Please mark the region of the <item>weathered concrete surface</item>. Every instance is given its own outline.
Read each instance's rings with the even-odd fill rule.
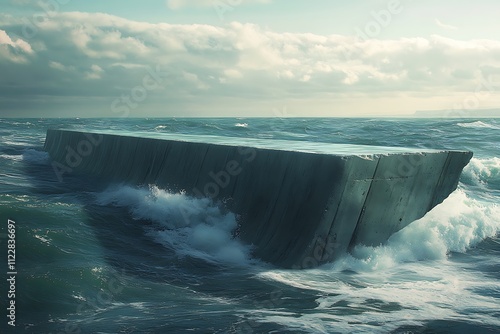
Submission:
[[[423,215],[446,198],[456,187],[462,170],[472,157],[472,152],[424,150],[282,141],[268,141],[230,138],[181,136],[181,140],[132,137],[124,135],[85,133],[60,130],[48,130],[45,146],[51,157],[54,169],[60,178],[70,173],[95,175],[109,180],[137,184],[154,184],[173,191],[185,190],[188,195],[211,197],[215,200],[223,200],[229,209],[240,216],[240,239],[255,246],[255,256],[274,264],[285,267],[306,268],[330,261],[357,244],[377,245],[387,240],[389,236]],[[251,141],[251,145],[245,144],[244,140]]]

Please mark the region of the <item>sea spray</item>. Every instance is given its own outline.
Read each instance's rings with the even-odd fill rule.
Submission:
[[[240,242],[234,235],[238,226],[236,215],[230,212],[224,212],[220,205],[217,205],[207,198],[196,198],[188,196],[183,192],[174,193],[161,189],[154,185],[147,187],[133,187],[125,185],[111,187],[97,195],[97,203],[101,205],[110,205],[127,208],[135,220],[146,220],[152,222],[153,226],[145,226],[147,234],[157,242],[174,251],[180,256],[190,256],[200,258],[210,262],[238,265],[249,264],[251,247]]]
[[[500,157],[491,157],[489,158],[472,158],[469,164],[465,168],[462,175],[462,179],[466,182],[471,185],[489,186],[497,186],[496,189],[500,190]]]
[[[450,252],[465,252],[487,238],[496,236],[500,229],[500,207],[493,204],[489,205],[485,203],[469,198],[464,190],[457,190],[448,197],[443,203],[432,210],[422,218],[412,223],[405,228],[391,236],[386,244],[376,247],[358,246],[353,249],[351,253],[346,255],[341,259],[332,264],[327,265],[336,270],[374,271],[393,267],[402,263],[426,260],[434,260],[445,259]]]

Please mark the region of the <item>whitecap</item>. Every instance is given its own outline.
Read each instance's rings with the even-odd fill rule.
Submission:
[[[9,160],[18,161],[22,161],[23,159],[22,155],[12,155],[2,154],[1,153],[0,158]]]
[[[21,146],[23,147],[30,146],[33,144],[26,142],[21,142],[6,141],[2,142],[2,144],[7,146]]]
[[[25,149],[22,155],[22,160],[29,163],[38,164],[46,164],[50,161],[49,155],[47,152],[34,150],[35,149]]]
[[[472,180],[472,183],[479,185],[487,185],[491,183],[500,182],[500,158],[496,157],[483,159],[477,158],[472,158],[468,165],[464,168],[463,173],[463,177],[465,181]]]
[[[464,191],[459,189],[452,193],[444,202],[433,209],[422,218],[414,222],[391,236],[386,244],[378,247],[356,246],[350,254],[332,264],[338,270],[348,269],[358,271],[371,271],[394,267],[401,263],[425,260],[438,260],[445,259],[450,252],[456,252],[463,253],[487,238],[496,236],[500,229],[500,208],[496,205],[486,205],[482,202],[469,198]]]
[[[51,244],[50,240],[40,235],[34,235],[36,239],[40,240],[40,241],[49,245]]]
[[[98,205],[111,205],[119,207],[127,207],[135,220],[147,220],[155,223],[155,227],[146,227],[147,234],[159,243],[170,249],[174,250],[179,256],[189,256],[203,259],[209,262],[237,265],[245,265],[250,263],[250,257],[251,247],[232,236],[238,225],[236,215],[230,212],[224,212],[208,198],[199,199],[188,196],[184,193],[174,193],[164,190],[153,185],[148,188],[136,188],[128,186],[121,186],[113,187],[97,195]]]
[[[457,123],[458,126],[466,128],[482,128],[499,129],[499,127],[480,121],[474,121],[476,122],[464,123]]]

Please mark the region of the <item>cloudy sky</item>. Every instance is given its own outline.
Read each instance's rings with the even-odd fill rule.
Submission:
[[[143,1],[93,0],[0,0],[0,117],[108,117],[233,116],[240,117],[263,116],[351,116],[408,115],[418,110],[475,110],[500,107],[500,1],[496,0],[356,0],[147,0]]]

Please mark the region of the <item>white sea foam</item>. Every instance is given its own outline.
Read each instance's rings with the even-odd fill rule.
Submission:
[[[0,154],[0,158],[9,160],[18,161],[22,161],[22,159],[23,159],[21,155],[14,155]]]
[[[50,158],[48,153],[43,151],[39,151],[32,149],[25,149],[22,155],[22,160],[29,163],[40,164],[46,164],[48,163]]]
[[[236,122],[235,127],[239,127],[246,128],[248,127],[248,124],[246,123],[237,123]]]
[[[500,322],[492,310],[497,309],[497,299],[493,296],[484,296],[476,291],[494,291],[498,289],[496,280],[461,268],[446,260],[437,260],[427,264],[417,263],[408,263],[392,268],[369,273],[359,273],[355,277],[339,276],[339,272],[322,269],[299,271],[266,272],[259,275],[263,279],[298,287],[302,290],[314,291],[317,296],[314,311],[299,314],[292,312],[278,314],[264,310],[253,310],[249,316],[253,321],[267,323],[277,323],[288,328],[291,332],[299,329],[307,332],[324,333],[387,333],[399,329],[403,326],[420,326],[432,320],[449,320],[460,319],[466,316],[469,322],[499,326]],[[274,304],[283,305],[285,300],[276,300]],[[270,295],[270,302],[274,301]]]
[[[47,152],[39,151],[32,149],[24,149],[22,154],[18,155],[14,155],[2,154],[1,153],[0,158],[15,161],[24,161],[30,163],[44,164],[48,163],[49,159],[49,156]]]
[[[405,262],[425,260],[434,260],[445,259],[450,252],[465,252],[486,238],[496,236],[500,229],[500,208],[496,205],[488,205],[473,199],[468,198],[463,190],[458,190],[453,193],[440,205],[436,207],[421,219],[412,223],[389,238],[387,244],[377,247],[356,246],[351,254],[332,264],[334,269],[351,269],[357,271],[370,271],[392,267]]]
[[[485,185],[489,183],[500,182],[500,158],[495,157],[484,159],[472,158],[468,165],[465,168],[463,172],[463,177],[467,180],[472,180],[476,184],[480,184]]]
[[[173,249],[179,256],[191,256],[203,259],[210,262],[246,265],[250,260],[250,247],[241,243],[238,239],[233,237],[233,233],[237,227],[237,218],[232,212],[224,212],[208,198],[199,199],[190,197],[183,193],[173,193],[160,189],[154,185],[147,188],[136,188],[128,186],[119,186],[111,188],[99,194],[97,200],[100,205],[111,205],[128,208],[134,219],[141,220],[148,220],[155,223],[154,227],[148,229],[147,233],[157,241],[167,247]]]
[[[476,122],[464,123],[457,123],[458,126],[466,128],[481,128],[500,129],[497,126],[482,122],[483,121],[474,121]]]
[[[496,236],[500,229],[500,208],[468,198],[463,190],[458,190],[424,217],[392,236],[386,245],[375,247],[356,247],[352,254],[346,255],[334,263],[310,270],[278,270],[264,271],[258,275],[261,279],[273,281],[303,290],[315,291],[317,306],[314,313],[300,315],[292,314],[273,314],[263,311],[251,316],[256,322],[275,322],[292,329],[299,329],[321,333],[336,332],[385,333],[409,325],[421,325],[431,320],[457,319],[466,314],[469,322],[499,326],[500,322],[492,310],[496,310],[498,301],[494,296],[486,296],[483,291],[499,291],[496,279],[466,268],[471,265],[452,262],[449,257],[450,252],[466,252],[486,238]],[[344,312],[349,312],[349,317],[344,316]],[[353,313],[353,308],[360,312]]]
[[[50,245],[51,243],[51,241],[47,238],[43,236],[35,234],[34,236],[39,240],[44,243]]]
[[[3,141],[2,144],[8,146],[15,146],[13,147],[20,146],[25,147],[33,145],[31,144],[33,143],[26,142],[16,141],[18,142],[8,141]]]

